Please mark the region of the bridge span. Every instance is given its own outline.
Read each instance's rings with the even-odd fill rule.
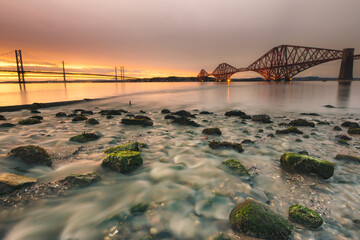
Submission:
[[[353,61],[360,59],[360,55],[354,55],[354,48],[347,48],[343,50],[339,50],[319,48],[308,47],[289,45],[281,45],[273,48],[247,67],[243,68],[238,68],[226,63],[220,63],[212,73],[209,73],[205,70],[203,68],[197,76],[200,81],[206,80],[208,76],[214,76],[216,81],[226,81],[234,74],[239,72],[252,71],[256,72],[263,76],[265,80],[282,80],[280,79],[290,80],[297,74],[317,65],[328,62],[342,59],[342,61],[339,75],[339,79],[344,79],[353,80]]]

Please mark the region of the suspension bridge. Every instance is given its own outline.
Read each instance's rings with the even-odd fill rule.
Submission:
[[[226,63],[220,63],[212,73],[208,73],[205,69],[201,70],[197,77],[201,81],[205,81],[210,75],[214,76],[216,81],[225,81],[231,78],[232,75],[239,72],[251,71],[256,72],[263,76],[265,80],[290,80],[297,74],[317,65],[336,60],[342,60],[339,75],[339,79],[353,80],[353,61],[360,59],[360,55],[354,55],[354,48],[347,48],[343,50],[338,50],[319,48],[308,47],[288,45],[281,45],[273,48],[247,67],[241,68],[237,68]]]
[[[125,69],[123,65],[119,67],[115,66],[110,74],[110,69],[98,68],[94,68],[104,73],[94,73],[83,71],[89,68],[84,68],[71,66],[67,69],[64,62],[59,63],[55,63],[44,60],[34,56],[26,51],[16,50],[0,54],[0,78],[7,79],[11,79],[16,78],[19,83],[26,83],[25,78],[34,80],[45,79],[50,79],[59,81],[78,80],[84,79],[85,80],[108,80],[117,81],[134,80],[138,78],[125,75]]]

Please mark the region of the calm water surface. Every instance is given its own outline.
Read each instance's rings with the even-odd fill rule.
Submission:
[[[292,239],[359,239],[360,233],[359,219],[360,215],[360,164],[355,162],[346,162],[333,159],[338,152],[359,155],[360,136],[353,136],[349,146],[340,145],[335,138],[336,132],[331,129],[347,120],[360,122],[360,83],[342,84],[335,82],[295,82],[291,84],[247,83],[218,84],[214,83],[134,83],[102,84],[98,83],[66,84],[29,84],[21,92],[17,84],[0,84],[0,105],[9,105],[103,97],[119,95],[113,98],[74,105],[40,110],[44,119],[43,123],[32,126],[17,126],[12,129],[0,129],[0,171],[15,173],[38,178],[40,182],[56,181],[72,173],[99,172],[102,178],[100,182],[82,189],[75,190],[65,197],[40,200],[21,209],[0,209],[0,235],[5,240],[86,239],[141,239],[151,231],[157,234],[157,239],[211,239],[219,232],[233,233],[228,224],[228,215],[233,207],[248,197],[268,203],[279,213],[287,217],[288,205],[300,203],[316,210],[324,217],[324,224],[320,229],[312,231],[297,226]],[[105,148],[133,140],[144,142],[150,146],[141,152],[145,164],[129,176],[101,168]],[[334,162],[336,166],[334,177],[324,181],[314,176],[291,174],[281,170],[279,159],[283,152],[296,151],[307,150],[310,155]],[[53,167],[34,166],[29,169],[18,162],[8,158],[6,154],[14,147],[29,144],[39,145],[47,149],[53,157]],[[267,134],[275,134],[279,123],[299,118],[301,112],[316,112],[321,116],[304,116],[313,122],[328,121],[331,125],[318,125],[314,128],[300,128],[309,138],[298,135],[288,135],[271,138]],[[118,109],[122,108],[135,114],[144,109],[154,121],[154,126],[145,128],[118,124],[123,116],[107,119],[97,113],[102,109]],[[197,115],[196,121],[203,126],[196,128],[171,124],[160,112],[164,107],[174,111],[183,109],[198,113],[195,109],[213,111],[214,115]],[[59,111],[71,112],[77,108],[95,111],[94,117],[100,121],[100,125],[88,126],[83,123],[72,123],[71,118],[59,119],[54,116]],[[208,142],[213,139],[240,142],[245,139],[253,139],[255,144],[243,145],[245,150],[242,154],[229,150],[213,150],[208,147]],[[274,123],[266,125],[224,116],[224,112],[238,108],[250,115],[265,113],[270,115]],[[237,158],[255,175],[252,180],[230,174],[220,163],[229,158]],[[68,140],[72,135],[95,130],[104,136],[97,141],[80,144],[72,143]],[[132,216],[128,210],[138,202],[147,202],[151,205],[144,215]],[[15,123],[31,115],[27,109],[19,112],[3,113],[9,122]],[[223,133],[221,137],[206,137],[200,133],[204,127],[219,127]],[[85,146],[78,155],[71,155],[81,146]],[[328,103],[338,108],[323,108]]]

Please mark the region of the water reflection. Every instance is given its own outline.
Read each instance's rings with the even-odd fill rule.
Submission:
[[[339,80],[338,84],[337,99],[337,105],[341,107],[346,107],[348,106],[351,89],[351,83],[353,82],[344,80]]]

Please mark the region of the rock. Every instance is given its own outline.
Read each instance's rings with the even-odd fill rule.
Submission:
[[[262,114],[258,115],[253,115],[251,119],[252,119],[252,121],[264,123],[272,123],[270,116],[269,116],[265,114]]]
[[[80,115],[75,116],[72,120],[74,122],[80,121],[84,121],[88,119],[86,116],[80,114]]]
[[[177,115],[183,117],[197,118],[195,116],[195,115],[192,114],[188,111],[184,110],[180,110],[180,111],[175,112],[172,114]]]
[[[353,139],[345,135],[341,134],[340,135],[336,135],[335,138],[345,140],[347,141]]]
[[[172,112],[168,109],[162,109],[161,112],[163,114],[167,114]]]
[[[8,128],[16,126],[15,124],[9,123],[2,123],[4,124],[0,124],[0,128]]]
[[[223,233],[219,233],[218,235],[213,238],[213,240],[232,240],[232,238],[231,238],[227,235]]]
[[[72,111],[75,113],[86,111],[83,109],[76,109]]]
[[[292,171],[300,173],[315,173],[319,175],[325,179],[327,179],[333,176],[334,170],[334,164],[328,161],[318,159],[305,155],[296,154],[296,153],[287,152],[282,155],[280,159],[281,165],[283,168],[289,171]]]
[[[98,122],[97,120],[93,118],[90,118],[86,120],[86,124],[92,125],[96,125],[99,124],[99,120]]]
[[[317,125],[330,125],[330,123],[326,121],[319,121],[318,120]]]
[[[312,122],[310,122],[304,119],[297,119],[292,121],[287,125],[294,126],[304,126],[315,127],[315,124]]]
[[[210,135],[221,135],[222,133],[220,129],[218,128],[205,128],[202,132],[203,134]]]
[[[143,110],[138,111],[142,114],[146,114],[147,112]]]
[[[293,126],[290,127],[284,130],[276,130],[276,134],[292,134],[290,133],[297,134],[302,134],[304,133],[295,127]]]
[[[338,142],[341,146],[342,145],[348,146],[349,144],[346,140],[340,139],[339,138]]]
[[[58,112],[58,114],[57,112],[55,116],[58,117],[67,117],[68,115],[64,112]]]
[[[140,215],[147,211],[148,207],[149,209],[149,204],[147,203],[142,202],[137,204],[136,204],[131,207],[130,209],[130,213],[133,215]]]
[[[153,122],[150,117],[139,115],[138,115],[131,118],[123,118],[121,121],[122,124],[129,125],[140,125],[145,127],[146,126],[153,126]]]
[[[221,142],[216,141],[212,141],[209,143],[209,147],[213,149],[233,149],[239,152],[240,153],[244,151],[241,144],[239,143],[234,143],[225,141]]]
[[[235,159],[229,159],[223,162],[223,164],[227,166],[231,171],[240,176],[251,176],[244,166],[237,160]]]
[[[120,114],[125,113],[129,112],[121,109],[119,110],[101,110],[100,113],[102,115],[122,115]]]
[[[44,117],[35,115],[30,117],[31,118],[38,119],[39,120],[43,120],[43,118]]]
[[[230,225],[235,231],[254,237],[270,239],[277,240],[288,239],[288,237],[292,232],[292,225],[283,217],[276,213],[268,206],[264,204],[253,199],[246,199],[245,201],[237,205],[231,212],[229,216]]]
[[[6,118],[2,115],[0,115],[0,120],[6,120]]]
[[[33,118],[27,118],[29,119],[25,119],[18,122],[19,125],[32,125],[42,123],[39,119]]]
[[[335,157],[335,159],[340,160],[342,160],[355,161],[360,163],[360,157],[351,155],[339,154],[338,153]]]
[[[31,112],[32,113],[36,113],[34,114],[42,113],[36,109],[31,109],[30,113]]]
[[[115,118],[111,115],[107,115],[106,118],[106,119],[110,119]]]
[[[298,152],[299,154],[304,155],[309,155],[308,151],[304,150],[302,150]]]
[[[316,212],[299,204],[297,204],[289,207],[289,219],[294,222],[298,223],[306,227],[312,228],[316,228],[320,227],[323,223],[323,220],[321,216]]]
[[[13,149],[7,154],[10,156],[18,158],[25,162],[29,164],[34,164],[50,166],[52,165],[52,161],[50,157],[50,156],[45,149],[39,146],[32,145],[28,145],[26,146],[21,146]]]
[[[300,113],[300,115],[309,116],[321,116],[319,114],[315,113]]]
[[[0,194],[5,194],[10,192],[16,189],[27,186],[33,184],[37,182],[37,179],[29,177],[19,175],[11,173],[0,173]]]
[[[325,105],[322,107],[331,108],[337,108],[335,106],[331,105]]]
[[[333,130],[336,131],[343,131],[341,130],[343,129],[338,126],[334,126]]]
[[[263,133],[265,131],[263,129],[259,129],[258,132],[259,133]]]
[[[101,178],[98,173],[94,172],[90,172],[92,173],[82,174],[72,174],[66,177],[65,179],[61,180],[61,182],[65,183],[73,187],[82,187],[87,186],[93,183],[98,182]]]
[[[273,134],[268,134],[267,137],[275,138],[274,137],[276,136]]]
[[[182,117],[177,117],[171,121],[171,123],[175,123],[181,125],[185,125],[190,126],[199,127],[200,125],[194,121],[189,119],[186,117],[180,116]]]
[[[141,157],[140,152],[136,151],[121,151],[119,152],[115,152],[108,154],[107,154],[102,163],[102,166],[118,171],[122,173],[128,173],[136,169],[143,164],[143,160]]]
[[[229,111],[225,113],[225,116],[231,117],[232,116],[237,116],[239,117],[246,116],[248,115],[244,112],[239,110],[231,110],[233,111]]]
[[[73,113],[71,113],[66,116],[68,117],[74,117],[78,115],[74,113]]]
[[[205,115],[209,115],[214,113],[212,112],[206,111],[202,111],[198,114]]]
[[[355,134],[359,135],[360,133],[360,128],[349,128],[349,130],[347,132],[350,134]]]
[[[346,127],[350,129],[351,128],[360,128],[359,124],[356,122],[346,121],[342,123],[341,126]]]
[[[175,119],[178,117],[171,115],[169,115],[169,114],[165,116],[164,119]]]
[[[304,142],[300,139],[298,138],[294,141],[299,142]]]
[[[100,138],[100,135],[96,133],[92,132],[87,133],[85,132],[83,133],[82,134],[71,137],[69,140],[74,142],[83,143],[90,141],[94,141]]]
[[[93,111],[83,110],[79,112],[81,112],[81,115],[86,115],[84,114],[89,115],[93,115],[94,114]]]
[[[124,151],[140,151],[140,147],[146,147],[146,144],[144,143],[139,143],[135,141],[136,142],[131,142],[123,144],[113,147],[108,148],[103,152],[109,154],[110,153]]]
[[[255,142],[253,140],[249,139],[245,139],[240,143],[243,144],[254,144]]]

